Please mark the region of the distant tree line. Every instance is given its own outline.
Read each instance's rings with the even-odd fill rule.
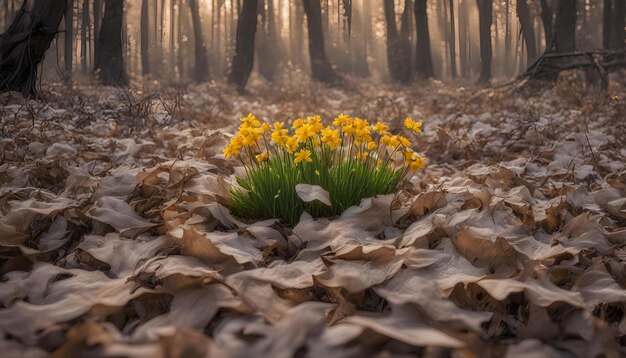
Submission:
[[[514,0],[506,1],[480,0],[138,0],[0,0],[0,20],[5,32],[0,35],[0,90],[17,90],[26,95],[37,94],[37,70],[47,51],[53,51],[63,63],[61,76],[70,83],[76,73],[92,74],[104,84],[123,86],[128,84],[130,78],[142,78],[174,83],[202,82],[223,78],[243,92],[254,69],[267,81],[274,81],[285,68],[299,69],[309,72],[312,78],[332,85],[342,83],[342,75],[373,76],[403,84],[430,78],[465,80],[488,85],[494,76],[515,76],[546,53],[569,53],[581,49],[621,51],[625,48],[626,0]],[[61,46],[49,47],[55,38]]]

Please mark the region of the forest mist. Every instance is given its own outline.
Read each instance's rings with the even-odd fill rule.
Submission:
[[[230,70],[236,50],[238,16],[244,4],[241,0],[135,0],[124,2],[122,41],[125,68],[132,81],[148,80],[170,85],[181,85],[208,80],[223,81]],[[338,73],[370,78],[375,82],[393,81],[393,70],[398,64],[388,64],[390,31],[407,43],[408,49],[390,56],[412,57],[406,62],[413,64],[421,54],[416,49],[416,25],[413,0],[378,1],[364,0],[320,0],[325,51],[330,62]],[[481,52],[478,2],[473,0],[417,1],[425,4],[434,79],[465,85],[473,83],[480,77]],[[257,22],[253,78],[259,77],[271,82],[291,79],[299,72],[310,73],[308,31],[302,2],[285,0],[259,0],[257,6]],[[554,15],[555,1],[520,1],[492,1],[492,22],[490,28],[492,47],[491,76],[495,82],[506,81],[520,74],[545,51],[549,41],[544,14],[547,8]],[[104,13],[104,0],[69,0],[66,15],[47,54],[43,72],[44,81],[89,79],[94,71],[97,42]],[[577,0],[576,49],[595,50],[603,48],[603,21],[607,16],[606,5],[618,8],[619,1],[603,1]],[[0,28],[7,29],[22,1],[4,0],[1,4]],[[197,74],[195,62],[203,61],[206,73]],[[530,22],[530,28],[523,32],[520,19]],[[206,54],[204,58],[197,56],[198,52]],[[390,11],[395,23],[391,24]]]

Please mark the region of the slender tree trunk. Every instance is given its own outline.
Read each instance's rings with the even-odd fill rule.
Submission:
[[[614,0],[614,4],[612,32],[610,39],[611,49],[622,49],[625,47],[626,33],[625,21],[626,13],[626,0]]]
[[[511,37],[510,14],[510,10],[509,1],[505,1],[505,45],[504,43],[505,51],[505,61],[507,65],[510,64],[511,54],[511,44],[512,42]],[[518,0],[518,4],[521,0]]]
[[[610,49],[612,46],[611,36],[613,31],[612,29],[613,21],[613,0],[604,0],[603,3],[603,47],[606,49]]]
[[[142,0],[141,15],[141,23],[140,27],[141,37],[141,57],[142,75],[145,76],[150,74],[149,44],[149,5],[148,0]]]
[[[88,44],[88,28],[90,27],[89,4],[89,0],[84,0],[83,3],[82,10],[81,33],[81,69],[83,72],[87,72],[87,61],[88,61],[87,57],[88,51],[87,52]]]
[[[257,0],[244,0],[242,9],[239,15],[237,30],[236,51],[231,70],[228,79],[229,83],[236,85],[239,92],[244,92],[247,82],[252,71],[254,62],[255,40],[255,34],[257,30]]]
[[[304,37],[303,25],[304,23],[304,9],[302,1],[296,1],[294,5],[294,41],[292,49],[292,53],[294,61],[294,65],[301,68],[303,67]]]
[[[336,74],[327,58],[325,51],[324,39],[321,18],[321,11],[320,0],[302,0],[307,20],[309,40],[309,53],[313,78],[325,83],[336,83],[340,82],[340,77]]]
[[[537,57],[534,28],[529,8],[525,0],[517,0],[517,14],[519,19],[524,40],[526,44],[527,64],[529,67]]]
[[[19,91],[25,96],[38,96],[37,83],[38,65],[43,61],[45,54],[56,34],[67,8],[67,0],[36,0],[29,12],[25,1],[7,30],[7,31],[0,35],[0,91]]]
[[[73,31],[74,33],[73,24],[73,18],[74,0],[67,0],[67,6],[65,16],[64,50],[65,78],[66,83],[71,81],[73,66]]]
[[[433,68],[431,50],[427,11],[427,0],[415,0],[414,9],[416,28],[416,62],[415,67],[418,77],[425,78],[433,77],[434,73]]]
[[[94,29],[94,61],[98,57],[99,47],[98,42],[100,34],[100,30],[102,17],[102,4],[101,0],[93,0],[93,7]]]
[[[453,79],[457,77],[456,60],[456,34],[455,27],[454,4],[454,0],[449,0],[450,22],[450,49],[449,47],[450,54],[451,76]]]
[[[557,53],[571,52],[576,50],[576,40],[577,1],[569,0],[558,0],[557,14],[555,22],[555,45]]]
[[[207,80],[209,75],[209,66],[206,47],[205,46],[201,19],[199,9],[198,0],[189,0],[189,4],[191,12],[194,36],[195,54],[195,59],[194,80],[198,82],[203,82]]]
[[[102,84],[123,86],[128,84],[128,78],[124,66],[122,40],[122,32],[124,13],[124,0],[106,0],[104,15],[101,28],[99,40],[99,55],[96,59],[95,67],[99,71]]]
[[[554,47],[553,29],[554,23],[553,19],[554,15],[554,9],[549,5],[548,0],[540,0],[541,6],[541,16],[544,29],[545,40],[546,46],[546,52],[550,52],[553,51]]]
[[[411,79],[411,63],[410,44],[408,38],[408,18],[410,11],[407,7],[407,3],[405,0],[405,10],[402,17],[401,31],[399,34],[395,18],[395,9],[394,0],[384,0],[384,10],[387,33],[387,57],[389,73],[394,81],[402,83],[408,83]]]
[[[488,85],[491,78],[492,46],[491,43],[491,29],[493,14],[493,5],[492,0],[477,0],[479,13],[480,50],[481,60],[479,84],[484,85]]]

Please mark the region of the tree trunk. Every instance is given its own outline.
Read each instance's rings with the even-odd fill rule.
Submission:
[[[87,52],[88,44],[88,28],[90,27],[89,4],[89,0],[83,0],[82,12],[81,31],[81,71],[85,72],[87,71],[88,51]]]
[[[418,77],[425,78],[433,77],[434,73],[433,69],[428,22],[427,9],[427,0],[415,0],[414,9],[416,28],[416,62],[415,67]]]
[[[480,48],[481,64],[480,69],[479,84],[484,85],[488,85],[491,77],[492,47],[491,42],[491,28],[493,15],[492,0],[477,0],[479,15]]]
[[[603,46],[605,49],[609,49],[612,47],[611,34],[612,36],[613,14],[613,0],[604,0],[603,3]]]
[[[103,84],[123,86],[128,84],[128,77],[125,71],[123,58],[122,37],[122,29],[124,13],[124,0],[106,0],[105,9],[100,34],[98,41],[99,45],[99,53],[96,59],[95,69],[99,71],[100,78]]]
[[[451,64],[450,62],[451,70],[451,76],[453,79],[456,78],[457,73],[456,64],[456,34],[455,27],[454,4],[454,0],[449,0],[450,22],[450,46],[449,50],[450,52],[450,56]]]
[[[64,50],[64,58],[65,72],[64,76],[66,83],[71,81],[73,66],[73,18],[74,0],[67,0],[67,6],[65,16]]]
[[[340,78],[333,69],[325,53],[324,39],[321,18],[321,9],[320,0],[303,0],[304,9],[307,19],[309,43],[309,53],[313,78],[325,83],[336,83],[340,82]]]
[[[238,92],[243,92],[253,68],[255,45],[255,34],[257,30],[257,0],[244,0],[242,9],[239,15],[237,30],[236,45],[236,51],[231,70],[228,79],[229,83],[236,84]]]
[[[102,5],[101,0],[94,0],[93,5],[94,29],[94,60],[98,57],[99,47],[98,42],[100,34],[101,21],[102,17]]]
[[[28,2],[24,2],[7,31],[0,35],[0,91],[20,91],[25,97],[38,95],[37,84],[37,67],[43,61],[45,54],[56,34],[67,8],[67,0],[36,0],[30,11],[25,7]]]
[[[203,82],[207,80],[209,76],[209,65],[208,61],[207,50],[205,46],[201,19],[199,9],[198,0],[189,0],[189,4],[191,12],[194,37],[195,64],[194,73],[194,80],[197,82]]]
[[[408,38],[408,18],[409,10],[407,7],[407,2],[405,2],[405,10],[402,17],[402,30],[399,34],[395,18],[395,9],[394,0],[384,0],[384,9],[387,38],[387,59],[389,72],[393,80],[402,83],[409,83],[411,79],[411,74],[412,70],[411,65],[410,44]]]
[[[614,0],[613,15],[612,33],[610,39],[610,49],[623,49],[625,45],[626,35],[625,21],[626,13],[626,1],[622,0]]]
[[[304,33],[303,29],[304,19],[304,9],[303,5],[301,1],[295,1],[294,6],[294,31],[292,49],[292,56],[295,67],[303,68],[303,55]]]
[[[544,29],[545,40],[546,46],[546,52],[550,52],[554,49],[553,28],[553,17],[554,11],[549,5],[548,0],[540,0],[541,6],[541,16]]]
[[[142,75],[145,76],[150,74],[149,47],[149,7],[148,0],[142,0],[141,15],[141,20],[140,28],[141,55]]]
[[[576,48],[576,43],[575,41],[576,37],[577,1],[569,0],[558,0],[557,14],[555,22],[555,47],[557,53],[573,52]]]
[[[534,62],[537,57],[535,38],[535,33],[531,16],[529,8],[525,0],[517,0],[517,6],[516,10],[519,19],[524,40],[526,44],[527,66],[530,66]]]

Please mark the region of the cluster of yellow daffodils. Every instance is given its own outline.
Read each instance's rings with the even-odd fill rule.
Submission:
[[[326,125],[319,115],[296,119],[289,128],[285,122],[268,123],[257,120],[251,113],[242,119],[238,132],[223,150],[225,158],[236,157],[244,164],[247,176],[236,179],[239,185],[232,188],[232,212],[240,217],[260,219],[279,218],[284,224],[295,225],[304,210],[314,217],[338,215],[349,207],[356,205],[364,198],[395,192],[410,172],[414,172],[424,167],[425,161],[413,148],[413,143],[404,135],[392,133],[390,126],[382,122],[371,123],[367,120],[342,114]],[[303,202],[295,189],[298,184],[318,185],[329,193],[330,203]],[[407,117],[401,132],[409,136],[414,136],[421,131],[422,124]]]
[[[401,165],[414,172],[424,167],[426,161],[412,149],[413,143],[405,136],[391,133],[389,125],[379,121],[373,124],[366,120],[341,114],[334,119],[331,125],[324,126],[320,116],[309,116],[304,119],[298,118],[293,123],[290,131],[283,122],[268,123],[259,121],[254,115],[250,114],[241,119],[241,124],[237,133],[223,150],[225,158],[240,157],[244,163],[252,165],[268,161],[270,158],[278,156],[284,159],[288,154],[295,165],[310,163],[315,159],[324,159],[327,165],[332,165],[344,160],[352,159],[360,161],[370,161],[375,168],[383,163],[394,163],[401,159]],[[414,135],[421,132],[422,123],[406,117],[404,124],[409,134]]]

